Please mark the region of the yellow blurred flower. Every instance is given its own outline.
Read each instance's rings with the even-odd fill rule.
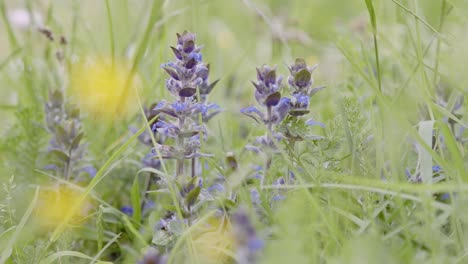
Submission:
[[[134,113],[137,109],[136,89],[140,89],[141,83],[139,77],[136,73],[132,74],[129,66],[122,62],[115,61],[113,65],[110,60],[99,58],[94,58],[73,66],[70,77],[71,90],[80,108],[90,113],[96,118],[122,118]]]
[[[231,225],[226,217],[218,218],[220,217],[212,217],[200,224],[198,228],[194,230],[192,237],[193,241],[193,247],[196,253],[200,263],[218,263],[216,264],[228,263],[232,254],[233,249],[235,245],[235,239]]]
[[[60,224],[66,215],[70,213],[74,206],[79,203],[81,192],[75,189],[73,189],[64,185],[58,185],[45,188],[39,192],[38,203],[35,209],[35,214],[39,222],[45,227],[54,227]],[[90,204],[89,202],[85,200],[78,205],[76,210],[72,213],[72,223],[77,221],[81,218],[86,217]]]
[[[230,49],[234,46],[235,40],[233,35],[230,31],[226,30],[221,30],[216,36],[216,41],[219,47],[226,50]]]

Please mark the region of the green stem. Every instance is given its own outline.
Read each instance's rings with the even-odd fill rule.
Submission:
[[[177,178],[184,173],[184,160],[185,156],[184,151],[182,151],[182,155],[181,157],[177,157],[176,164],[176,178]],[[184,150],[185,144],[183,135],[179,134],[176,141],[177,149],[177,150]],[[186,118],[182,116],[180,117],[179,118],[179,129],[182,131],[184,127],[185,119]],[[185,97],[180,97],[181,102],[184,103],[185,101]]]
[[[106,0],[106,7],[108,19],[109,32],[110,36],[110,45],[112,62],[112,66],[114,67],[115,61],[115,44],[113,27],[112,14],[111,12],[109,0]]]

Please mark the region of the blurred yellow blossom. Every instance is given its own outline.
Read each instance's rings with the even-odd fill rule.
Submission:
[[[229,31],[225,29],[222,29],[216,36],[216,41],[219,47],[223,49],[229,50],[230,49],[234,46],[235,40],[233,34]]]
[[[194,230],[192,237],[193,241],[193,246],[200,263],[218,263],[216,264],[228,263],[231,254],[235,245],[235,239],[231,225],[226,217],[212,217],[200,224],[198,228]]]
[[[131,69],[126,63],[117,61],[112,64],[111,60],[99,58],[93,58],[73,66],[71,73],[70,80],[71,90],[80,108],[89,113],[95,118],[123,118],[136,111],[138,105],[136,95],[136,90],[142,85],[139,76],[135,73],[131,73]]]
[[[63,185],[56,185],[51,187],[47,187],[41,190],[39,194],[38,201],[35,211],[37,219],[44,227],[53,227],[58,226],[67,214],[72,213],[72,223],[77,221],[81,218],[85,217],[90,207],[90,203],[87,200],[80,202],[81,191]],[[80,203],[77,207],[77,211],[70,212],[77,203]]]

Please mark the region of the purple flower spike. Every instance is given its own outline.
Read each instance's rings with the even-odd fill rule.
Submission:
[[[281,97],[279,90],[281,86],[282,77],[277,78],[276,73],[276,68],[271,68],[265,64],[262,68],[257,68],[257,77],[258,83],[252,82],[256,89],[255,96],[257,101],[261,104],[265,106],[270,106],[268,107],[274,106],[278,103]]]
[[[325,124],[322,123],[314,120],[313,119],[309,119],[310,120],[306,121],[306,124],[310,126],[319,126],[323,128],[325,128]]]

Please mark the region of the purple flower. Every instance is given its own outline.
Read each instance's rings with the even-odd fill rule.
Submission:
[[[311,67],[307,66],[305,60],[297,57],[294,64],[289,67],[290,73],[291,74],[288,78],[289,85],[295,89],[295,93],[300,93],[310,95],[309,90],[313,82],[312,76],[313,71],[317,68],[318,64]]]
[[[223,192],[224,190],[224,186],[220,183],[215,183],[206,189],[208,190],[206,191],[213,192]]]
[[[146,167],[154,168],[156,169],[160,168],[160,161],[157,155],[151,154],[153,153],[149,153],[145,155],[145,157],[141,160],[142,164]]]
[[[263,113],[256,107],[254,106],[249,106],[251,107],[242,108],[240,112],[245,115],[246,115],[252,118],[259,123],[261,123],[265,122],[265,117]]]
[[[282,97],[279,102],[272,110],[272,114],[270,122],[275,123],[273,124],[278,124],[280,123],[285,119],[289,112],[291,107],[291,100],[286,97]]]
[[[209,70],[207,65],[202,60],[202,54],[200,53],[201,47],[197,46],[195,42],[196,38],[195,34],[186,31],[181,34],[177,34],[177,46],[171,48],[175,56],[176,60],[162,65],[161,66],[168,74],[170,78],[166,80],[166,86],[168,89],[174,96],[186,98],[194,96],[197,90],[201,86],[208,86],[207,82]]]
[[[276,67],[272,68],[266,65],[265,65],[260,68],[257,68],[257,77],[258,81],[257,83],[253,82],[254,87],[256,88],[255,95],[256,100],[262,105],[269,107],[277,105],[279,103],[281,96],[279,90],[281,86],[282,77],[276,77]]]

